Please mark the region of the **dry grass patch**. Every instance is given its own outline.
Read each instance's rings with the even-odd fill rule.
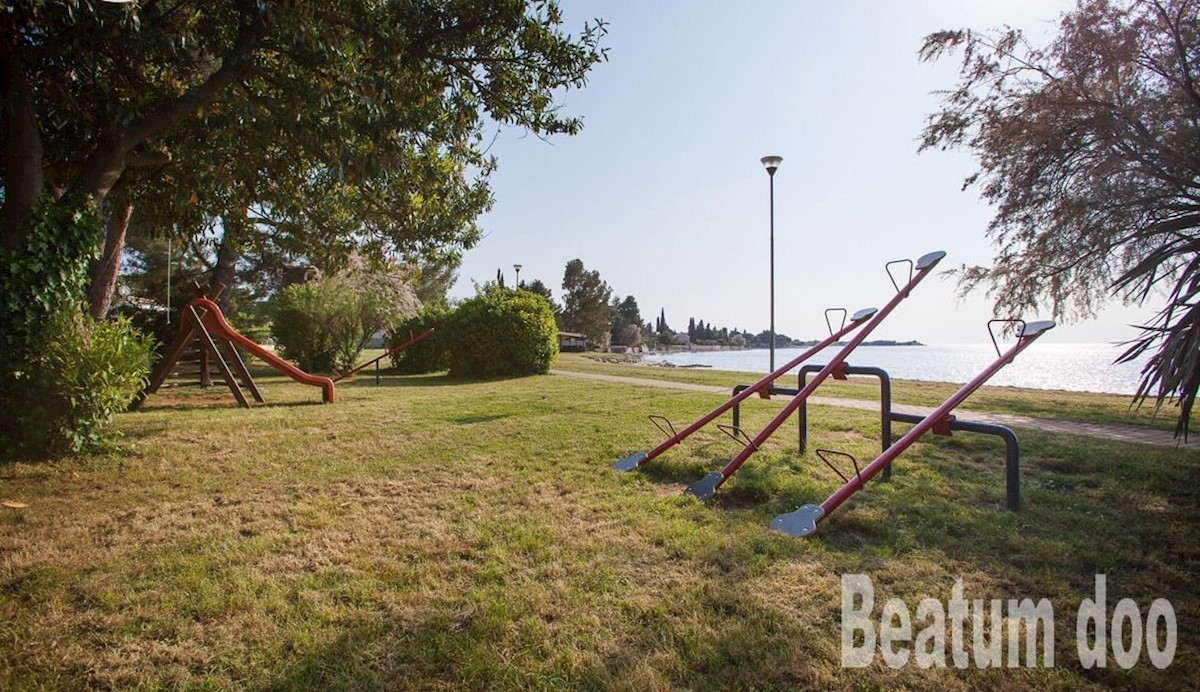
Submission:
[[[995,443],[967,436],[923,441],[901,459],[892,483],[876,483],[828,521],[814,540],[797,540],[766,530],[771,516],[826,496],[837,480],[810,455],[798,456],[790,423],[705,506],[678,493],[687,484],[726,462],[739,448],[720,432],[706,430],[636,474],[611,472],[612,459],[657,443],[648,412],[685,422],[712,407],[712,396],[551,377],[463,384],[436,377],[387,377],[379,388],[368,378],[339,387],[339,404],[318,406],[316,390],[265,376],[268,405],[241,412],[218,390],[168,389],[118,421],[128,436],[123,454],[66,459],[52,464],[11,464],[0,469],[0,495],[30,504],[0,512],[0,687],[19,687],[548,688],[644,689],[1123,686],[1182,688],[1199,676],[1196,542],[1199,454],[1030,434],[1024,437],[1026,512],[1004,512],[1002,454]],[[883,597],[945,597],[957,577],[974,597],[1045,596],[1059,605],[1060,666],[1053,671],[892,670],[880,664],[849,672],[839,666],[839,575],[870,573]],[[1084,671],[1073,661],[1073,611],[1099,571],[1110,574],[1110,592],[1140,600],[1171,597],[1180,621],[1179,652],[1171,669]],[[841,448],[869,460],[878,444],[868,411],[813,411],[811,444]],[[747,404],[742,424],[756,431],[778,410],[778,400]]]

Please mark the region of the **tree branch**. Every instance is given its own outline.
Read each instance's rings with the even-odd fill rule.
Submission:
[[[97,202],[102,201],[128,165],[128,156],[134,147],[152,137],[164,134],[174,123],[212,101],[243,74],[247,66],[246,59],[266,34],[269,27],[264,17],[258,15],[252,3],[248,3],[250,19],[241,29],[230,50],[223,58],[221,66],[203,82],[189,90],[181,96],[161,105],[150,114],[122,129],[113,137],[100,145],[85,163],[79,176],[78,192],[93,197]]]

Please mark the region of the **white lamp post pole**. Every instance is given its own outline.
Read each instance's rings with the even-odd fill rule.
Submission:
[[[774,202],[773,181],[775,173],[783,160],[781,156],[765,156],[761,160],[769,175],[770,201],[770,269],[769,273],[770,289],[770,323],[769,372],[773,372],[775,368],[775,291],[774,270],[775,264],[774,241]]]

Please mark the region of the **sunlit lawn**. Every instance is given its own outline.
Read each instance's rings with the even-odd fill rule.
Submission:
[[[813,456],[797,456],[792,435],[779,435],[706,505],[679,494],[686,484],[730,459],[738,448],[718,430],[704,431],[637,473],[611,471],[613,459],[658,443],[650,412],[687,422],[720,402],[717,396],[549,376],[466,385],[435,377],[386,377],[378,388],[370,375],[338,387],[339,403],[321,406],[319,390],[263,376],[267,404],[240,411],[222,389],[167,388],[118,423],[128,434],[123,453],[2,467],[0,498],[28,503],[25,509],[0,508],[0,687],[399,688],[929,688],[950,689],[1102,686],[1186,690],[1200,678],[1200,509],[1200,454],[1022,431],[1024,512],[1005,512],[1001,443],[969,435],[926,439],[901,458],[892,481],[870,485],[805,540],[767,530],[772,516],[824,498],[839,483]],[[967,598],[1049,598],[1055,605],[1057,652],[1054,670],[890,669],[878,660],[865,670],[840,667],[839,576],[869,574],[879,597],[948,599],[955,579],[962,579]],[[1172,666],[1082,671],[1075,650],[1075,614],[1099,573],[1107,573],[1109,609],[1126,596],[1146,610],[1153,598],[1169,598],[1178,617],[1178,648]],[[869,460],[877,447],[878,423],[870,412],[813,407],[811,440]],[[743,426],[758,430],[779,404],[752,400],[744,409]]]

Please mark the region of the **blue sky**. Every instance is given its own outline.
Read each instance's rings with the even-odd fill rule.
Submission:
[[[956,60],[923,65],[915,57],[924,35],[943,28],[1017,26],[1036,38],[1050,35],[1056,18],[1070,3],[1048,0],[907,0],[688,2],[565,0],[565,14],[573,32],[593,16],[609,22],[609,61],[596,67],[586,88],[563,95],[562,107],[585,120],[582,134],[545,141],[512,129],[501,130],[492,150],[501,164],[493,179],[496,207],[480,221],[487,236],[466,255],[452,297],[470,296],[475,282],[493,279],[499,267],[511,282],[517,262],[524,280],[540,279],[558,294],[565,264],[576,257],[600,274],[618,296],[634,295],[648,321],[662,309],[676,330],[692,316],[722,326],[758,331],[768,326],[768,177],[758,159],[772,153],[785,158],[775,180],[776,330],[800,339],[823,336],[825,307],[858,308],[883,305],[894,292],[882,266],[888,260],[917,257],[934,249],[948,252],[944,267],[987,262],[991,253],[984,231],[992,213],[973,189],[959,189],[973,162],[965,152],[915,152],[925,117],[938,106],[934,91],[954,84]],[[935,276],[926,281],[872,336],[939,344],[986,341],[991,304],[982,292],[960,301],[952,279]],[[1121,341],[1137,333],[1127,325],[1145,321],[1154,310],[1116,306],[1094,320],[1064,325],[1046,337],[1056,341]]]

